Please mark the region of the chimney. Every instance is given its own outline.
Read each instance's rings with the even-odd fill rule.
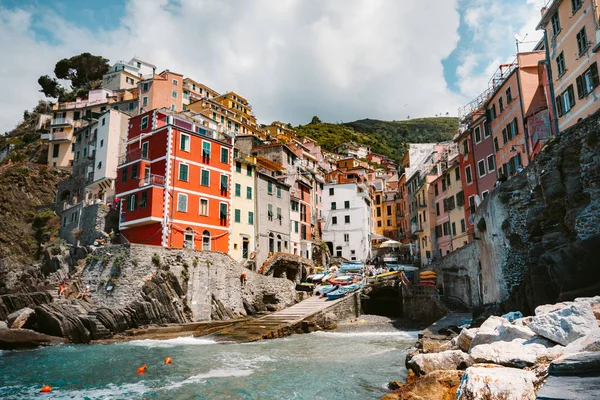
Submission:
[[[545,6],[541,8],[541,18],[543,18],[547,11],[547,6],[546,8]]]

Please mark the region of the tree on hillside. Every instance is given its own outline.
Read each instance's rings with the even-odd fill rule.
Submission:
[[[311,121],[311,124],[320,124],[322,121],[318,118],[320,117],[314,116],[313,117]]]
[[[47,75],[39,77],[38,82],[42,88],[40,91],[48,97],[57,98],[62,101],[69,100],[77,96],[90,89],[93,82],[101,80],[103,76],[109,69],[108,59],[88,53],[83,53],[69,58],[65,58],[57,62],[54,69],[55,79]],[[70,91],[60,86],[58,79],[69,80],[71,83]]]

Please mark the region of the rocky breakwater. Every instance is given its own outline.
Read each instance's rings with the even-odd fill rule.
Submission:
[[[501,317],[491,316],[478,327],[469,324],[457,325],[463,322],[451,314],[424,331],[414,349],[407,354],[406,365],[409,371],[407,382],[382,398],[387,400],[404,399],[459,399],[464,400],[487,399],[578,399],[599,398],[600,391],[600,296],[592,298],[579,298],[574,301],[537,307],[534,316],[524,317],[519,312],[506,314]]]
[[[17,310],[12,307],[5,312],[6,327],[0,326],[0,348],[17,348],[10,340],[14,341],[16,329],[29,328],[28,335],[38,334],[45,335],[32,341],[31,345],[60,343],[65,340],[74,343],[88,343],[93,340],[106,339],[129,330],[151,326],[164,326],[168,324],[184,324],[194,321],[231,320],[260,312],[284,308],[295,302],[294,284],[289,280],[262,276],[243,268],[225,254],[213,252],[200,252],[189,250],[169,250],[151,246],[115,246],[98,248],[75,267],[65,291],[61,297],[53,290],[45,293],[42,299],[18,304],[23,306]],[[27,342],[27,335],[23,335],[23,342]]]

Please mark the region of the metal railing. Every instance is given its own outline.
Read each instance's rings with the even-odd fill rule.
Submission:
[[[57,118],[53,118],[51,122],[51,125],[68,125],[73,124],[73,119],[68,117],[55,117]]]
[[[144,178],[140,179],[139,183],[139,187],[150,186],[148,185],[164,186],[165,182],[165,180],[164,176],[153,174],[147,174]]]
[[[142,159],[148,160],[149,158],[147,152],[144,155],[141,147],[130,150],[130,151],[127,152],[119,158],[119,165],[123,164]]]
[[[71,141],[72,137],[72,133],[71,131],[67,131],[65,132],[59,132],[50,134],[49,140],[52,141]]]

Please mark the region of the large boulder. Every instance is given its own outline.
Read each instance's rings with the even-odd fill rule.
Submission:
[[[408,364],[409,368],[415,372],[417,376],[428,374],[433,371],[440,370],[463,370],[472,365],[473,363],[470,355],[460,350],[450,350],[439,353],[419,354],[412,357]]]
[[[73,343],[90,343],[90,333],[78,316],[78,312],[74,309],[67,305],[49,304],[36,307],[35,310],[39,332],[54,336],[58,336],[66,338]]]
[[[0,329],[7,329],[8,327],[7,323],[4,321],[0,321]]]
[[[536,335],[529,327],[513,325],[505,319],[500,317],[492,316],[483,323],[473,338],[470,345],[470,349],[482,344],[490,344],[496,342],[509,342],[515,339],[522,339],[527,340]]]
[[[47,335],[25,329],[14,329],[0,328],[0,349],[5,350],[15,350],[28,349],[43,346],[54,345],[68,342],[63,338]]]
[[[594,332],[594,333],[587,335],[576,340],[571,343],[565,347],[564,354],[570,354],[582,352],[600,352],[600,332]]]
[[[537,316],[547,314],[556,311],[573,304],[573,302],[559,302],[561,303],[549,304],[541,305],[535,308],[534,314]]]
[[[473,339],[478,331],[478,328],[474,328],[468,329],[464,328],[460,333],[455,340],[457,347],[461,350],[465,352],[469,351],[472,339]]]
[[[509,368],[491,364],[476,364],[466,370],[457,393],[456,399],[461,400],[534,400],[536,399],[534,384],[536,377],[534,373],[514,368]]]
[[[393,392],[382,397],[382,400],[422,400],[426,399],[447,400],[452,400],[456,399],[456,393],[461,381],[464,371],[451,371],[439,370],[432,372],[417,380],[398,389]]]
[[[537,315],[534,317],[528,327],[537,334],[551,340],[564,346],[584,336],[600,331],[595,316],[589,303],[585,302],[575,302],[557,310],[548,313]]]
[[[600,375],[600,352],[582,352],[573,354],[565,355],[554,360],[551,363],[548,370],[549,375],[559,376],[562,375],[578,375],[582,376],[591,374]]]
[[[559,357],[562,353],[563,346],[555,346],[554,343],[540,337],[535,337],[528,340],[520,339],[515,339],[509,342],[496,342],[488,344],[481,344],[471,349],[470,355],[476,363],[492,363],[510,367],[522,368],[534,365],[538,359],[542,357],[549,358]]]
[[[548,376],[544,385],[537,393],[537,400],[596,400],[598,397],[598,388],[600,388],[600,376],[571,376],[563,375],[561,376]]]
[[[11,329],[31,329],[34,325],[36,321],[36,317],[34,309],[29,308],[25,308],[18,311],[18,317],[14,318],[10,326]],[[9,315],[9,318],[15,314],[15,313]]]

